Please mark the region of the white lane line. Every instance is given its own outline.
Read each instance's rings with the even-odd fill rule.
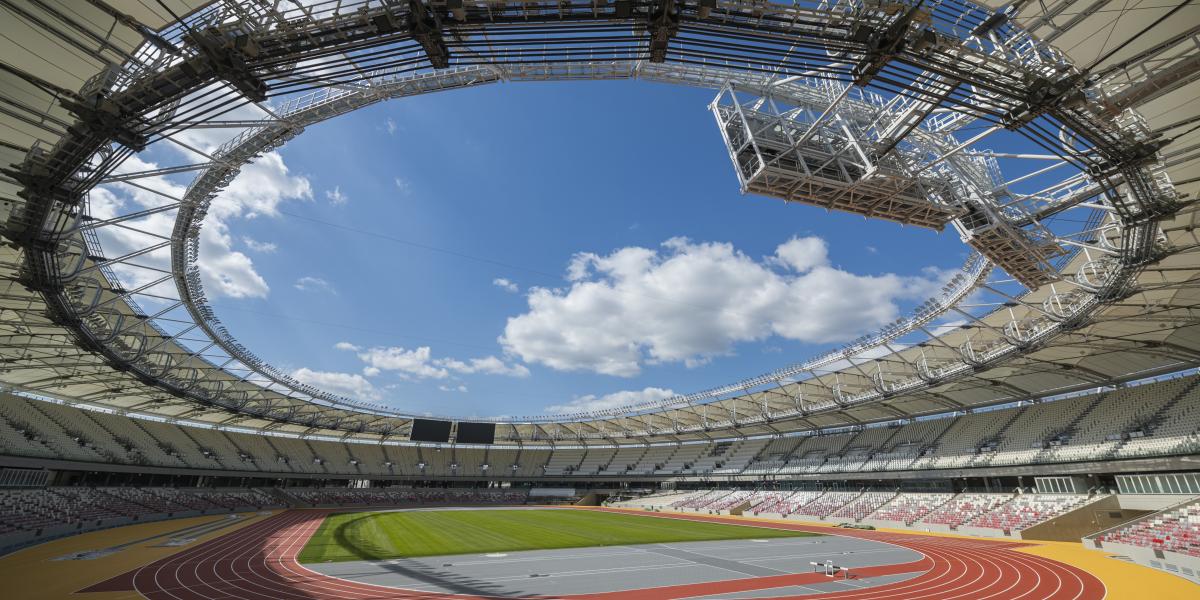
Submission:
[[[803,554],[781,555],[759,558],[743,558],[738,560],[738,562],[754,565],[759,562],[768,562],[801,559],[815,557],[825,557],[844,556],[850,557],[870,554],[907,553],[912,551],[898,549],[887,548],[883,549],[858,551],[852,551],[847,554],[833,553],[817,553]],[[877,566],[873,564],[859,564],[858,568],[866,566]],[[896,563],[891,562],[879,563],[889,565]]]
[[[790,592],[780,592],[780,590],[796,588],[816,594],[824,594],[829,592],[808,586],[798,585],[790,585],[778,588],[772,588],[761,590],[751,590],[742,593],[758,592],[758,596],[744,596],[740,597],[732,596],[694,596],[682,600],[751,600],[777,598],[782,594],[786,594]]]
[[[488,565],[509,565],[517,563],[568,560],[590,560],[596,558],[627,556],[646,553],[646,550],[630,548],[625,552],[617,552],[586,554],[551,555],[521,558],[511,558],[501,561],[496,560],[486,561],[481,560],[461,561],[455,561],[456,556],[463,555],[448,555],[436,557],[421,557],[413,559],[392,559],[384,561],[352,561],[355,562],[363,562],[368,564],[389,563],[406,563],[410,561],[431,561],[441,564],[445,562],[450,562],[455,566]],[[530,551],[534,552],[544,552],[542,551]],[[516,555],[521,556],[522,552]]]
[[[534,578],[526,574],[501,577],[488,577],[488,583],[516,581],[527,581],[534,579],[560,580],[569,577],[578,577],[590,575],[605,575],[613,573],[625,573],[655,571],[682,568],[689,568],[697,566],[692,562],[675,564],[607,569],[598,569],[579,571],[565,571],[548,573],[541,577]],[[418,585],[401,584],[406,589],[422,591],[438,591],[445,592],[445,588],[436,584],[422,584]],[[365,577],[377,577],[385,574],[377,573]],[[350,579],[354,582],[359,579]]]

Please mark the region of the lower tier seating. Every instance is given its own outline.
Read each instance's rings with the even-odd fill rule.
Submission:
[[[1024,529],[1076,509],[1103,496],[1082,494],[1013,493],[925,493],[869,490],[857,491],[740,491],[716,489],[694,491],[689,493],[673,492],[643,497],[623,504],[666,508],[720,510],[747,504],[752,514],[768,513],[837,521],[885,520],[902,522],[911,525],[942,525],[954,528],[965,526],[1003,530]]]
[[[1150,517],[1105,533],[1097,537],[1103,542],[1108,543],[1117,543],[1179,553],[1200,558],[1200,502],[1194,502],[1188,505],[1159,513]]]

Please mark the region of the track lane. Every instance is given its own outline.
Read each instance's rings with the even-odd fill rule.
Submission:
[[[425,592],[362,583],[324,575],[301,566],[296,557],[330,511],[292,510],[269,517],[260,522],[136,569],[131,578],[135,591],[150,600],[465,600],[490,596]],[[723,517],[635,513],[653,517],[718,522],[855,537],[904,547],[919,552],[925,557],[912,563],[855,569],[854,576],[865,577],[892,573],[921,572],[908,580],[878,586],[817,594],[781,595],[777,599],[868,600],[1099,600],[1105,597],[1104,586],[1095,577],[1075,567],[1015,550],[1027,545],[1022,543],[852,530],[831,531],[827,528],[789,523],[753,522]],[[553,596],[567,600],[678,600],[831,581],[822,575],[803,573],[592,594]]]

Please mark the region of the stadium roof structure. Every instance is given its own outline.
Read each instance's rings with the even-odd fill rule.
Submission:
[[[642,79],[711,88],[717,96],[711,107],[743,191],[934,229],[953,228],[974,252],[938,295],[884,329],[831,353],[725,386],[653,403],[584,414],[498,418],[498,443],[625,443],[772,434],[909,418],[1102,386],[1200,365],[1195,194],[1200,187],[1200,22],[1190,0],[1157,7],[1120,8],[1105,0],[973,4],[965,0],[912,2],[655,0],[531,1],[454,0],[269,2],[0,0],[0,151],[3,245],[0,249],[0,381],[16,392],[164,418],[297,433],[406,439],[412,414],[330,394],[292,379],[239,343],[208,305],[197,267],[198,237],[209,204],[249,161],[301,133],[306,126],[379,101],[501,81]],[[162,197],[161,205],[103,218],[91,214],[90,190],[119,182]],[[156,143],[184,147],[204,160],[142,172],[121,168],[124,160]],[[192,128],[228,129],[232,138],[214,151],[188,146],[177,134]],[[103,242],[113,227],[135,234],[142,246],[114,256]],[[1029,153],[989,150],[989,136],[1025,135]],[[155,188],[156,177],[196,173],[182,197]],[[147,229],[148,219],[166,214],[175,225],[170,232]]]

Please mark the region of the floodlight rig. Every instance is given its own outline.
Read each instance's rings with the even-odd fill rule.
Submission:
[[[763,95],[739,91],[732,83],[725,86],[710,106],[716,119],[743,191],[937,230],[965,211],[964,207],[941,199],[933,189],[939,183],[934,179],[908,176],[902,162],[895,156],[872,157],[873,139],[866,138],[866,129],[887,106],[877,95],[860,92],[854,101],[847,101],[851,86],[823,81],[819,88],[826,97],[827,108],[818,115],[811,107],[786,105],[771,94]]]

